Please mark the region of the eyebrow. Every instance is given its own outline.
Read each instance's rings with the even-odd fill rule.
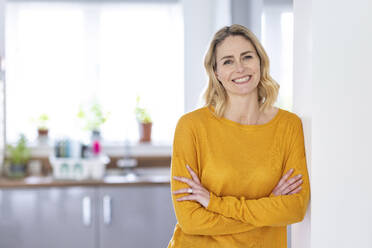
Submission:
[[[240,56],[244,56],[246,54],[250,53],[254,53],[254,51],[248,50],[250,51],[246,51],[240,54]],[[220,61],[224,59],[230,58],[234,58],[233,57],[232,55],[228,55],[223,57],[220,59]]]

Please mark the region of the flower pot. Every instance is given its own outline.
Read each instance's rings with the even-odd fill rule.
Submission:
[[[15,178],[13,179],[21,178],[25,177],[26,173],[26,165],[24,164],[10,164],[8,168],[7,175],[10,178]]]
[[[38,129],[38,136],[40,137],[44,137],[48,136],[48,129]]]
[[[140,142],[142,143],[147,142],[151,142],[151,137],[152,123],[139,123],[140,138]]]

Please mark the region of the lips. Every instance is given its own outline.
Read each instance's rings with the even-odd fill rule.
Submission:
[[[235,79],[232,80],[232,81],[237,84],[243,84],[249,82],[249,81],[251,78],[251,76],[249,75],[247,76],[242,77]]]

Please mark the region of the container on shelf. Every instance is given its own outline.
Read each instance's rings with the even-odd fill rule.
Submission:
[[[105,174],[106,165],[108,164],[110,160],[108,156],[104,155],[99,155],[101,156],[86,158],[58,158],[54,156],[50,156],[49,159],[53,169],[53,176],[55,179],[72,180],[81,180],[92,179],[99,180],[103,178]]]

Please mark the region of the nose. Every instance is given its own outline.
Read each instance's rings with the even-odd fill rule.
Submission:
[[[240,73],[244,71],[244,67],[242,63],[240,62],[238,62],[234,65],[236,65],[236,71]]]

